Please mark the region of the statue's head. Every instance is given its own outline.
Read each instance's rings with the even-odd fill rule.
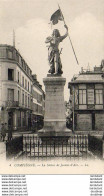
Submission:
[[[60,33],[58,29],[54,29],[52,35],[52,36],[59,37],[60,37]]]

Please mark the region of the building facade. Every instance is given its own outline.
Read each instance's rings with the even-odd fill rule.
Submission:
[[[97,67],[96,68],[95,66],[93,71],[84,71],[82,70],[77,77],[73,77],[72,81],[71,82],[70,81],[68,86],[70,90],[70,101],[72,110],[73,122],[73,130],[80,131],[89,131],[87,132],[94,130],[100,131],[104,130],[104,70],[103,72],[104,67],[101,63],[101,66]]]
[[[12,126],[14,130],[24,130],[29,129],[31,126],[31,119],[33,111],[33,84],[32,71],[27,64],[20,54],[13,46],[5,45],[0,45],[0,122],[7,123],[8,126]]]
[[[37,80],[37,76],[36,75],[32,75],[33,82],[32,95],[33,99],[32,108],[33,109],[32,116],[32,125],[33,129],[39,129],[43,127],[44,110],[45,106],[45,95],[43,89],[42,91],[42,87]]]

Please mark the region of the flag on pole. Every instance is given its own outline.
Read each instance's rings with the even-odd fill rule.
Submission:
[[[63,19],[60,9],[59,9],[54,13],[53,13],[50,19],[50,21],[51,21],[53,25],[57,24],[59,20],[62,21],[63,21]]]

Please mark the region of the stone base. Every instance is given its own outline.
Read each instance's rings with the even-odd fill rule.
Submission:
[[[62,145],[62,142],[64,144],[68,143],[68,139],[71,137],[72,133],[72,131],[66,128],[66,130],[62,131],[64,132],[60,131],[56,132],[58,131],[51,131],[43,129],[42,129],[38,131],[38,135],[41,139],[43,144],[47,144],[45,143],[49,144],[53,144],[57,145],[55,144]]]
[[[47,131],[50,132],[62,132],[66,130],[66,121],[60,121],[58,120],[56,121],[52,119],[53,121],[48,120],[50,121],[44,121],[44,128],[47,133]]]
[[[38,131],[38,136],[41,137],[70,137],[72,134],[72,130],[67,129],[67,128],[63,131],[59,131],[47,130],[49,129],[45,130],[44,128]]]
[[[47,74],[47,77],[61,77],[61,74]]]

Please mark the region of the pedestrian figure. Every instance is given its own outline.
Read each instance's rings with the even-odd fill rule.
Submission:
[[[10,126],[8,126],[8,141],[11,141],[12,139],[12,127]]]
[[[1,129],[2,125],[0,123],[0,142],[2,138],[1,137]]]
[[[6,131],[4,123],[2,123],[1,132],[1,136],[3,142],[5,140],[6,132]]]
[[[7,127],[7,123],[4,123],[4,127],[6,136],[5,135],[5,140],[7,140],[7,136],[8,132],[7,134],[8,128]]]

